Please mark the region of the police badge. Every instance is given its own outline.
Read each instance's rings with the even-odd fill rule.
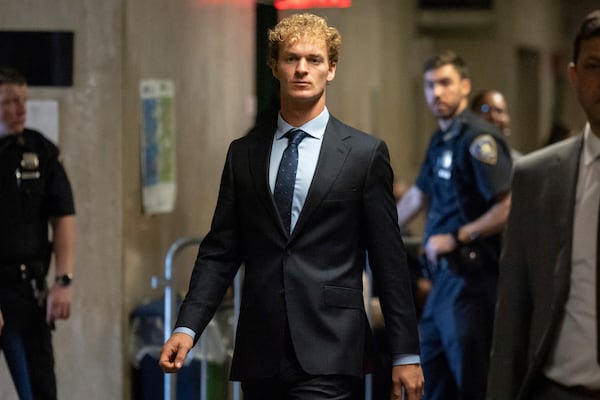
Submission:
[[[486,164],[495,165],[497,161],[498,152],[497,148],[497,144],[495,138],[490,134],[484,134],[477,136],[470,146],[469,149],[470,154],[478,160]]]

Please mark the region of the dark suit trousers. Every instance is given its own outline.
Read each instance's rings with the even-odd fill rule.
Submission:
[[[310,375],[303,371],[296,357],[289,333],[286,332],[285,348],[279,373],[275,377],[264,379],[250,379],[241,382],[245,400],[358,400],[363,398],[364,392],[363,380],[357,377],[344,375]]]

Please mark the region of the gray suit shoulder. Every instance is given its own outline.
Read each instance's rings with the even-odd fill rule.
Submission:
[[[546,168],[548,163],[571,157],[577,157],[583,141],[583,135],[581,134],[575,136],[534,151],[518,158],[515,162],[515,171],[542,168]]]

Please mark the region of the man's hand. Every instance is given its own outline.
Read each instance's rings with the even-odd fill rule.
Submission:
[[[48,294],[47,300],[46,321],[49,323],[57,319],[68,319],[70,316],[70,311],[72,300],[72,286],[62,286],[56,283],[51,288]]]
[[[453,234],[438,234],[430,236],[425,245],[425,252],[428,260],[433,263],[437,263],[440,255],[449,253],[455,250],[458,244],[454,238]]]
[[[159,364],[165,373],[173,373],[182,368],[186,356],[193,345],[193,341],[192,337],[184,333],[174,333],[163,346],[159,360]]]
[[[1,336],[3,325],[4,327],[4,321],[1,309],[0,311],[0,334]]]
[[[406,400],[418,400],[423,397],[424,381],[424,377],[420,364],[409,364],[407,365],[400,365],[392,367],[392,388],[393,400],[402,400],[402,389],[404,389],[405,397]]]

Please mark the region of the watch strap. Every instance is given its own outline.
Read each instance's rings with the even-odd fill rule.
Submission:
[[[55,278],[55,283],[59,284],[61,286],[68,286],[72,283],[73,279],[73,274],[64,274],[60,275],[57,275]]]

